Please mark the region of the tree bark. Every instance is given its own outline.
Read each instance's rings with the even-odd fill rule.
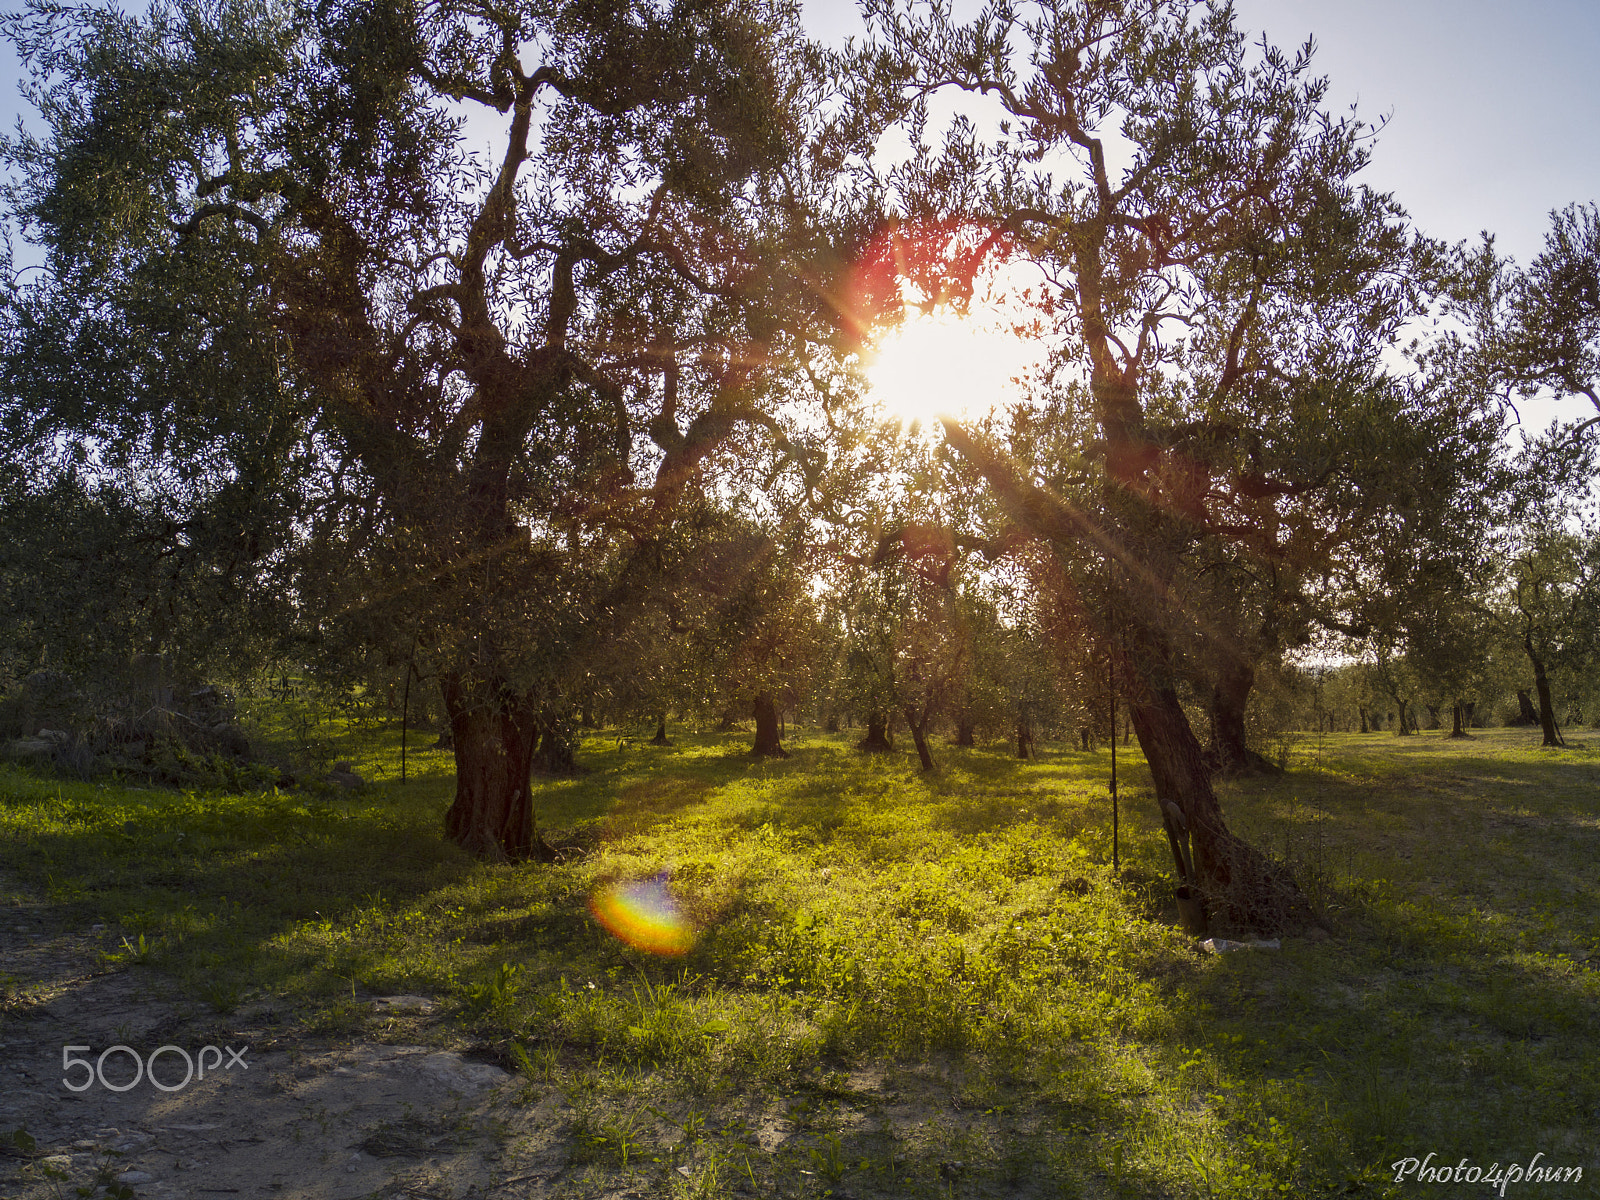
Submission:
[[[838,717],[834,714],[830,714],[827,719],[825,725],[825,732],[832,734],[840,733],[840,726]]]
[[[1525,726],[1540,725],[1541,721],[1539,713],[1534,706],[1528,692],[1524,690],[1518,690],[1517,694],[1519,706],[1519,715],[1513,720],[1512,725]]]
[[[1019,720],[1016,727],[1016,758],[1023,759],[1036,758],[1034,751],[1034,736],[1031,726],[1024,720]]]
[[[758,756],[783,758],[789,755],[781,744],[776,707],[772,693],[762,692],[754,698],[754,716],[756,724],[756,737],[751,753]]]
[[[1545,747],[1563,747],[1564,743],[1555,720],[1551,690],[1545,664],[1534,648],[1531,637],[1524,637],[1524,647],[1535,672],[1535,690],[1538,701],[1538,714],[1543,736],[1541,745]]]
[[[1469,735],[1463,725],[1463,705],[1458,702],[1452,708],[1453,722],[1452,729],[1449,738],[1467,738]]]
[[[919,713],[908,704],[903,711],[918,754],[922,772],[934,771],[934,761],[925,735],[929,716],[926,707]]]
[[[473,682],[454,672],[442,677],[442,689],[455,749],[457,782],[455,798],[445,818],[447,836],[466,851],[489,861],[516,861],[545,856],[545,848],[537,836],[530,786],[535,746],[540,737],[539,709],[531,697],[511,691],[498,682]]]
[[[971,748],[975,746],[975,722],[965,717],[959,717],[957,721],[957,730],[954,744],[959,747]]]
[[[1202,754],[1173,688],[1145,686],[1127,701],[1133,726],[1148,762],[1170,842],[1177,846],[1187,834],[1194,877],[1188,881],[1213,911],[1235,926],[1271,931],[1309,919],[1309,910],[1288,872],[1228,830]],[[1175,861],[1181,877],[1188,866],[1175,849]]]
[[[1407,714],[1407,705],[1403,702],[1397,700],[1398,710],[1396,729],[1396,736],[1408,736],[1412,734],[1413,730]]]
[[[665,715],[662,714],[658,716],[658,727],[655,735],[652,739],[651,744],[659,746],[666,746],[671,744],[667,736],[667,724]]]
[[[869,752],[891,752],[894,748],[887,735],[888,723],[888,715],[882,712],[870,712],[867,716],[867,733],[856,745],[857,750]]]
[[[1369,732],[1367,717],[1367,711],[1365,706],[1358,706],[1360,721],[1360,733],[1365,734]]]
[[[1224,653],[1221,670],[1213,687],[1209,709],[1212,739],[1211,755],[1216,774],[1229,778],[1255,774],[1282,774],[1281,769],[1247,745],[1245,723],[1247,703],[1254,681],[1254,667],[1238,656]]]

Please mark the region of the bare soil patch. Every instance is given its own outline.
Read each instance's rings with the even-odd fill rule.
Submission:
[[[184,995],[159,973],[139,965],[106,964],[103,954],[117,941],[109,930],[63,928],[47,904],[26,902],[0,911],[0,953],[7,984],[0,1035],[0,1135],[10,1149],[0,1161],[0,1193],[23,1200],[110,1193],[176,1200],[229,1195],[320,1198],[485,1195],[520,1175],[518,1195],[541,1195],[567,1165],[557,1146],[551,1103],[514,1104],[515,1081],[505,1070],[438,1043],[432,1002],[422,998],[371,998],[365,1026],[356,1036],[317,1035],[269,1000],[248,1004],[225,1016]],[[111,1047],[127,1046],[145,1059],[161,1046],[177,1046],[195,1060],[207,1045],[206,1072],[184,1084],[185,1058],[172,1050],[157,1056],[155,1086],[147,1073],[136,1084],[132,1056]],[[83,1066],[62,1069],[64,1046],[89,1047],[71,1054],[100,1065],[104,1082]]]

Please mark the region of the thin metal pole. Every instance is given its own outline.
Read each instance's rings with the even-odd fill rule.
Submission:
[[[1119,829],[1119,806],[1117,776],[1117,703],[1115,677],[1115,635],[1114,596],[1111,591],[1111,560],[1108,553],[1108,684],[1110,707],[1111,772],[1109,785],[1113,814],[1113,855],[1114,877],[1120,878]]]
[[[417,634],[414,632],[413,643],[408,656],[403,695],[401,761],[401,783],[405,784],[407,773],[407,751],[409,712],[409,691],[413,676],[416,672],[415,663],[415,652],[417,645]]]
[[[407,742],[409,705],[409,692],[413,667],[413,663],[408,659],[403,698],[401,761],[401,784],[406,783]]]
[[[1113,859],[1114,873],[1120,875],[1119,838],[1119,802],[1117,780],[1117,765],[1115,727],[1116,717],[1116,698],[1113,690],[1111,698],[1112,725],[1113,733],[1112,740],[1112,765],[1110,783],[1110,790],[1113,814]],[[1112,673],[1114,688],[1114,665]]]

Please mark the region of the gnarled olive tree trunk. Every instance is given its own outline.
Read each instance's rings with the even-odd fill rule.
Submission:
[[[535,751],[540,737],[539,706],[528,694],[516,692],[497,680],[475,680],[455,671],[443,674],[441,685],[455,749],[457,780],[455,798],[445,818],[447,836],[468,852],[491,861],[523,860],[540,854],[530,788]]]
[[[1159,632],[1137,625],[1123,630],[1119,678],[1127,681],[1123,688],[1133,727],[1150,769],[1163,822],[1173,846],[1189,845],[1191,863],[1175,850],[1177,873],[1205,902],[1212,916],[1234,926],[1269,931],[1311,920],[1310,910],[1287,868],[1271,860],[1229,830],[1211,781],[1211,771],[1179,700],[1171,675],[1165,643]]]
[[[1517,694],[1519,709],[1518,716],[1509,723],[1515,726],[1526,726],[1537,725],[1541,723],[1539,713],[1534,707],[1529,694],[1526,690],[1518,689]]]
[[[867,713],[867,733],[857,744],[856,748],[863,751],[885,753],[893,751],[893,746],[888,736],[888,713],[879,711]]]
[[[1220,656],[1221,661],[1210,699],[1209,710],[1212,740],[1211,753],[1216,773],[1225,777],[1253,774],[1279,774],[1281,769],[1247,745],[1245,719],[1249,696],[1254,684],[1255,668],[1240,656],[1226,653]]]
[[[788,757],[787,751],[782,747],[778,716],[774,699],[770,692],[761,692],[754,699],[754,714],[756,725],[756,737],[751,753],[758,756],[775,757]]]
[[[1538,716],[1543,735],[1541,745],[1547,747],[1561,747],[1565,745],[1554,717],[1553,699],[1547,671],[1543,659],[1535,650],[1531,636],[1525,636],[1524,649],[1535,672],[1535,689],[1538,701]]]
[[[1029,722],[1024,719],[1018,719],[1015,731],[1015,754],[1018,759],[1036,758],[1034,732]]]
[[[926,731],[930,716],[930,705],[924,704],[919,711],[917,707],[907,704],[903,711],[917,751],[922,772],[934,771],[934,763],[926,736]]]

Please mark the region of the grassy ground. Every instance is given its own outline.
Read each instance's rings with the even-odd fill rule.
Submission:
[[[539,787],[540,822],[578,852],[559,865],[482,866],[444,844],[438,831],[453,786],[449,755],[412,748],[407,784],[398,783],[398,733],[370,731],[333,748],[374,782],[357,797],[145,791],[0,771],[0,861],[75,920],[113,923],[126,937],[123,958],[156,964],[221,1011],[261,993],[295,999],[310,1034],[362,1035],[373,995],[423,991],[446,999],[452,1016],[436,1037],[487,1046],[521,1073],[528,1104],[559,1096],[575,1196],[632,1184],[645,1194],[1171,1196],[1490,1195],[1485,1184],[1395,1184],[1391,1162],[1435,1153],[1437,1163],[1581,1165],[1587,1178],[1537,1193],[1594,1196],[1600,1169],[1592,1134],[1600,1124],[1600,879],[1600,742],[1543,752],[1527,731],[1500,730],[1455,743],[1438,736],[1338,735],[1303,743],[1287,776],[1227,785],[1223,801],[1237,829],[1295,863],[1335,934],[1329,941],[1286,940],[1282,950],[1206,956],[1175,928],[1167,856],[1137,751],[1124,751],[1123,879],[1111,877],[1106,754],[1047,749],[1041,762],[1020,764],[1000,750],[941,750],[938,774],[920,777],[913,756],[858,756],[843,736],[797,735],[786,762],[751,761],[742,736],[681,735],[670,749],[594,736],[583,747],[584,776]],[[594,921],[588,902],[605,884],[663,873],[700,933],[688,953],[667,959],[629,948]]]

